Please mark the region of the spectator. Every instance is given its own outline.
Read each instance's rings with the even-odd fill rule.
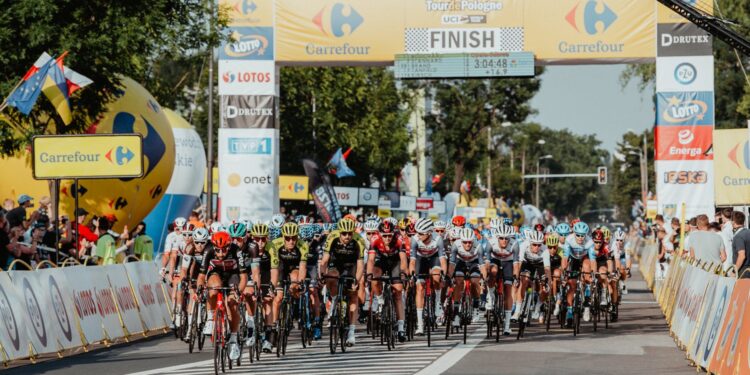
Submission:
[[[734,211],[732,223],[734,230],[734,237],[732,241],[733,260],[738,277],[743,278],[750,278],[750,257],[747,256],[747,249],[750,249],[750,231],[745,226],[745,214],[739,211]]]
[[[133,232],[134,240],[133,251],[136,256],[142,261],[153,261],[153,253],[154,251],[152,238],[146,234],[146,224],[142,222],[138,224]]]
[[[655,277],[658,279],[664,279],[667,274],[669,264],[668,259],[670,258],[673,251],[672,242],[665,240],[666,236],[666,232],[664,228],[657,225],[656,228],[657,250],[658,256],[657,255]]]
[[[711,232],[717,233],[721,233],[722,228],[720,223],[714,221],[709,224],[709,228]],[[725,245],[726,247],[726,244]]]
[[[10,240],[9,235],[7,229],[7,222],[4,216],[0,214],[0,269],[7,270],[7,266],[11,257],[11,253],[9,248]]]
[[[726,252],[724,246],[723,240],[720,235],[708,231],[708,217],[704,214],[697,216],[697,230],[691,234],[690,245],[689,249],[691,257],[695,258],[705,263],[712,263],[714,266],[722,264],[726,259]]]
[[[721,235],[724,242],[724,246],[727,251],[733,249],[732,242],[734,235],[734,227],[732,223],[733,210],[730,208],[725,208],[721,210],[722,222]],[[732,259],[728,257],[724,264],[724,268],[727,269],[732,265]]]
[[[19,206],[9,211],[6,215],[6,219],[8,220],[10,227],[21,227],[26,231],[36,219],[38,215],[37,211],[33,212],[27,221],[27,214],[26,209],[33,207],[33,199],[29,196],[23,193],[18,199]]]
[[[205,225],[200,219],[199,213],[195,211],[192,211],[188,218],[188,222],[192,224],[193,224],[194,227],[198,228],[205,227]]]
[[[14,204],[12,199],[8,198],[9,199],[5,199],[3,203],[3,210],[7,212],[13,209],[14,208]]]
[[[79,258],[82,258],[85,254],[86,246],[95,243],[98,239],[98,234],[93,232],[88,226],[84,225],[85,220],[89,213],[83,208],[79,208],[75,211],[76,221],[76,231],[78,234],[78,242]],[[98,226],[98,221],[95,217],[92,221],[95,228]]]

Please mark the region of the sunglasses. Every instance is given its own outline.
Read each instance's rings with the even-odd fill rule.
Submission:
[[[585,238],[585,235],[578,234],[574,235],[578,238]]]
[[[367,232],[366,234],[369,236],[375,235],[377,232]]]
[[[473,244],[473,241],[462,241],[463,244]]]
[[[382,234],[381,236],[384,238],[392,238],[393,236],[393,234]]]
[[[266,237],[253,237],[253,240],[256,242],[266,241],[269,239]]]
[[[353,232],[340,232],[340,235],[343,236],[353,236]]]
[[[291,236],[284,236],[284,240],[288,242],[293,241],[293,240],[296,241],[297,239],[297,237]]]
[[[498,237],[498,240],[504,241],[508,241],[510,239],[507,237]]]
[[[441,234],[445,233],[446,231],[444,230],[436,229],[435,232]]]
[[[229,247],[220,248],[222,247],[215,247],[215,252],[219,253],[223,253],[227,252],[227,248]]]
[[[624,242],[624,240],[618,240],[620,239],[616,240],[616,242]]]
[[[602,241],[594,241],[592,242],[596,245],[598,245],[602,244]]]
[[[194,241],[194,244],[197,245],[201,245],[205,246],[207,243],[207,241]]]
[[[531,246],[538,247],[542,246],[540,245],[542,244],[538,244],[534,243],[535,244],[531,244]]]

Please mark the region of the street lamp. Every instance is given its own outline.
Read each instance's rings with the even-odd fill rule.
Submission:
[[[540,164],[542,160],[548,159],[552,159],[554,157],[553,156],[549,154],[540,157],[537,159],[536,168],[536,172],[537,178],[536,176],[535,197],[535,206],[540,209],[539,203],[540,201],[539,194],[540,176],[539,178],[540,170]],[[540,140],[541,143],[544,140]]]
[[[623,149],[629,150],[627,154],[639,156],[640,176],[641,180],[641,185],[642,201],[645,206],[647,198],[648,190],[648,173],[647,164],[646,143],[646,139],[644,134],[643,143],[643,149],[629,145],[625,145]]]

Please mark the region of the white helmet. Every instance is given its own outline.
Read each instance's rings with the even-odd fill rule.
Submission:
[[[492,218],[490,221],[490,228],[493,229],[498,228],[503,224],[501,219],[496,217],[497,218]]]
[[[285,219],[284,215],[280,214],[277,214],[273,215],[270,223],[269,226],[279,227],[279,228],[285,223]]]
[[[460,237],[462,228],[461,227],[453,226],[450,231],[450,238],[454,240],[458,240]]]
[[[615,241],[616,240],[624,240],[626,235],[624,231],[622,229],[618,229],[614,234]]]
[[[434,225],[431,219],[427,218],[421,218],[417,220],[415,227],[416,232],[420,234],[429,233],[433,230]]]
[[[460,239],[462,242],[466,242],[471,241],[472,243],[475,239],[475,234],[473,229],[469,228],[461,228],[460,231]]]
[[[543,232],[539,231],[531,231],[531,232],[528,237],[530,241],[530,243],[535,244],[542,244],[544,241],[544,236]]]
[[[209,233],[207,229],[202,227],[198,228],[197,228],[193,231],[192,235],[194,242],[207,242],[209,239]]]
[[[499,234],[496,236],[501,237],[506,237],[510,238],[510,237],[514,236],[515,232],[514,228],[512,226],[505,224],[503,224],[498,228]]]
[[[373,220],[369,220],[364,223],[364,227],[365,231],[370,232],[374,232],[378,231],[379,224],[377,221]]]
[[[217,221],[218,222],[213,222],[210,226],[210,232],[213,233],[217,233],[225,230],[224,225],[223,227],[222,223]]]
[[[187,220],[183,217],[179,217],[174,220],[174,228],[176,229],[180,229],[184,228],[187,222]]]
[[[530,239],[531,234],[535,231],[534,230],[530,228],[525,228],[522,234],[523,238],[528,239]]]
[[[447,225],[445,221],[439,220],[434,223],[434,228],[437,229],[446,229],[447,227]]]
[[[398,220],[393,217],[388,217],[383,220],[383,221],[391,223],[393,226],[397,228],[399,223],[398,224]]]

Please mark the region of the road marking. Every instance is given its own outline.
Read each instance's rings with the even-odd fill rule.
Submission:
[[[486,325],[481,325],[467,340],[467,344],[459,344],[439,358],[439,359],[415,374],[416,375],[425,375],[440,374],[446,371],[458,362],[480,343],[481,343],[486,336],[486,329],[483,329]]]
[[[624,300],[619,303],[624,304],[657,304],[657,302],[655,301],[624,301]]]

